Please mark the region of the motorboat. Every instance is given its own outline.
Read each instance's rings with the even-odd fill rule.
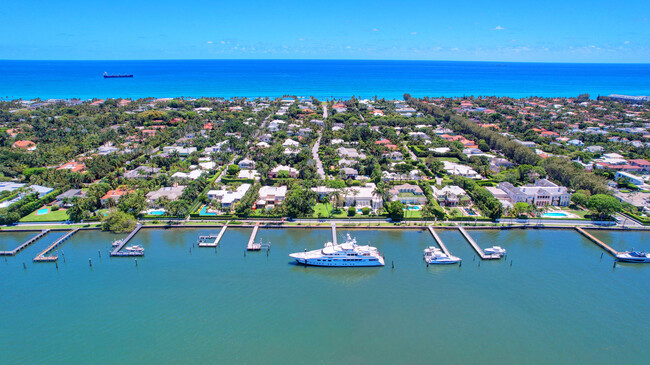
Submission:
[[[494,247],[487,248],[483,250],[485,252],[484,253],[492,255],[498,255],[502,256],[506,254],[506,250],[503,248],[499,246],[492,246]]]
[[[447,254],[437,247],[431,246],[424,250],[424,257],[425,261],[429,264],[454,264],[458,263],[463,260],[455,256]]]
[[[112,243],[112,247],[116,247],[120,245],[121,244],[121,240],[114,240]]]
[[[132,245],[134,246],[129,246],[125,248],[126,251],[137,252],[145,251],[144,250],[144,248],[142,246],[138,245]]]
[[[379,253],[376,247],[365,245],[358,245],[355,239],[351,238],[348,233],[345,243],[339,244],[334,244],[331,242],[327,242],[322,249],[300,252],[290,254],[290,257],[294,258],[298,264],[316,266],[339,267],[359,267],[384,266],[384,259]]]
[[[622,262],[639,263],[650,263],[650,253],[642,251],[630,251],[628,252],[621,252],[616,255],[617,260]]]

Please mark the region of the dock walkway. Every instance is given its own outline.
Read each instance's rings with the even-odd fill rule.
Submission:
[[[257,251],[261,250],[261,244],[257,243],[254,243],[255,238],[259,229],[259,223],[256,223],[255,227],[254,227],[251,235],[247,245],[247,250],[250,251]]]
[[[228,221],[226,223],[222,228],[218,234],[219,235],[207,235],[199,236],[197,243],[198,243],[198,247],[217,247],[227,228]]]
[[[451,256],[451,254],[449,250],[448,250],[446,246],[440,238],[433,228],[433,226],[428,226],[428,229],[431,234],[438,245],[444,253],[450,256]]]
[[[619,252],[615,250],[608,245],[598,239],[580,227],[575,227],[576,230],[584,236],[605,250],[610,254],[615,257]]]
[[[58,256],[55,255],[51,256],[45,256],[50,252],[68,239],[80,230],[80,228],[75,228],[67,233],[62,237],[58,239],[44,250],[36,256],[33,260],[35,262],[54,262],[58,260]]]
[[[490,260],[499,259],[503,256],[496,254],[492,254],[488,255],[484,253],[484,252],[473,239],[466,231],[462,226],[458,225],[457,227],[466,240],[467,240],[482,260]]]
[[[112,250],[109,256],[144,256],[144,251],[121,251],[124,246],[133,238],[142,227],[142,224],[137,224],[133,231],[124,239],[119,242],[121,243]]]
[[[13,256],[30,245],[46,235],[46,234],[50,232],[50,230],[49,229],[45,229],[40,233],[38,235],[31,238],[16,248],[12,250],[6,251],[0,251],[0,256]]]

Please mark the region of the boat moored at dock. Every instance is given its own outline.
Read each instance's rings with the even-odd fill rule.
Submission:
[[[295,253],[290,254],[290,257],[294,258],[298,264],[316,266],[341,267],[361,267],[384,266],[384,260],[376,248],[368,245],[363,246],[357,245],[356,240],[352,238],[348,234],[345,242],[341,244],[334,244],[331,242],[327,242],[322,249]]]
[[[641,251],[631,251],[629,252],[619,252],[616,256],[617,261],[632,263],[650,263],[650,253],[645,252]]]
[[[424,257],[425,261],[429,264],[454,264],[458,263],[463,260],[455,256],[444,253],[441,249],[431,246],[424,250]]]
[[[499,246],[492,246],[494,247],[487,248],[483,250],[485,252],[483,253],[494,255],[500,255],[502,256],[506,254],[506,250],[503,248]]]

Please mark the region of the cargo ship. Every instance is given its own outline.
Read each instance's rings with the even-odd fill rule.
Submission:
[[[105,72],[104,71],[103,77],[106,78],[133,78],[133,76],[132,74],[128,74],[120,75],[122,74],[114,75],[110,75]]]

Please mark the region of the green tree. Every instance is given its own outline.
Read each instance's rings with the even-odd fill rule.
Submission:
[[[403,209],[404,207],[402,203],[398,201],[393,201],[388,204],[386,209],[392,221],[401,221],[404,217],[404,213]]]
[[[607,219],[613,214],[621,209],[621,205],[620,201],[616,198],[610,195],[604,194],[597,194],[590,197],[587,205],[589,209],[593,211],[598,218],[603,219]]]
[[[123,212],[127,213],[131,213],[137,215],[145,208],[146,204],[146,199],[144,194],[142,191],[138,191],[138,192],[126,194],[120,198],[118,203],[117,208]]]
[[[571,201],[577,205],[582,206],[587,206],[588,200],[589,202],[589,197],[586,195],[582,193],[573,193],[571,197]]]
[[[352,206],[348,208],[347,215],[349,217],[354,217],[356,215],[356,211],[355,207]]]
[[[132,215],[117,210],[111,212],[103,219],[102,226],[102,230],[109,231],[115,233],[124,233],[133,230],[136,224],[136,221]]]

